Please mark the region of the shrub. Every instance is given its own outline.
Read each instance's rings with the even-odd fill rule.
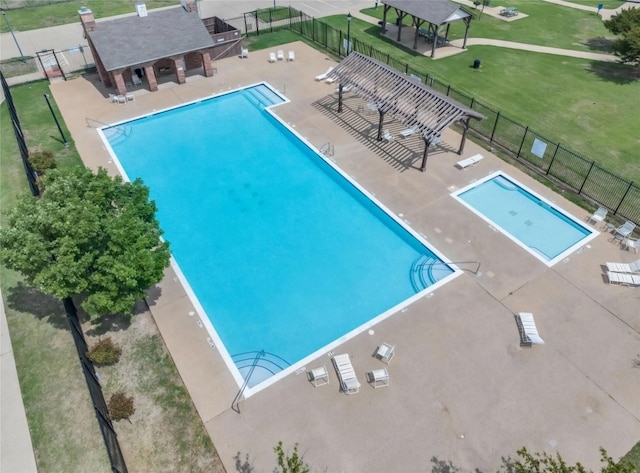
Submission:
[[[41,175],[46,173],[46,171],[55,168],[56,164],[53,153],[50,151],[45,150],[43,151],[38,151],[31,153],[29,157],[29,161],[36,172]]]
[[[108,407],[111,420],[117,421],[124,419],[128,420],[135,412],[133,396],[129,397],[121,390],[115,393],[109,398]]]
[[[122,350],[118,345],[114,343],[110,336],[106,338],[101,339],[90,348],[86,355],[91,361],[100,366],[113,365],[119,361]]]

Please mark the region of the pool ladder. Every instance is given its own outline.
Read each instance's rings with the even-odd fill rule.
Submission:
[[[239,414],[240,410],[239,404],[242,399],[243,394],[253,373],[255,369],[258,364],[260,357],[264,356],[265,354],[264,350],[260,350],[262,351],[257,352],[256,356],[253,361],[252,365],[239,391],[234,399],[232,403],[231,408]]]

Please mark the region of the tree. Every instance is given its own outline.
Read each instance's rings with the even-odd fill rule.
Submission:
[[[604,22],[604,26],[612,33],[621,36],[614,42],[612,46],[615,53],[620,58],[622,62],[631,64],[640,67],[640,9],[636,8],[631,8],[622,11]]]
[[[508,473],[586,473],[588,472],[582,464],[570,465],[566,463],[558,452],[555,457],[545,453],[531,453],[524,447],[517,451],[518,458],[515,460],[508,460],[506,469]],[[608,456],[606,450],[601,448],[602,473],[634,473],[635,467],[625,460],[615,463],[612,458]]]
[[[103,168],[95,174],[85,167],[68,170],[51,170],[42,180],[44,191],[39,199],[25,195],[8,214],[8,226],[0,230],[0,262],[22,274],[27,282],[47,294],[61,298],[77,296],[86,297],[82,305],[88,314],[97,316],[116,313],[131,313],[135,302],[144,297],[146,290],[161,279],[170,259],[168,243],[160,240],[162,234],[155,216],[156,210],[155,203],[149,201],[148,188],[139,180],[127,184],[119,177],[111,178]]]

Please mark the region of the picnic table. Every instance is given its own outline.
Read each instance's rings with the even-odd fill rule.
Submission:
[[[419,29],[419,36],[424,38],[426,42],[430,42],[429,43],[433,42],[435,36],[433,32],[427,29],[421,29],[423,28]],[[448,42],[447,38],[440,36],[438,36],[437,41],[437,45],[439,46],[443,46],[447,44]]]
[[[516,7],[506,7],[500,11],[500,15],[507,17],[510,17],[517,16],[519,13]]]

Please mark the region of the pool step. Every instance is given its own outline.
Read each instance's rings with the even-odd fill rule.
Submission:
[[[290,363],[275,354],[263,351],[251,351],[232,355],[231,358],[245,380],[250,374],[251,378],[247,382],[247,387],[252,387],[267,379],[290,366]],[[254,364],[253,373],[251,371]]]
[[[281,98],[267,87],[264,85],[260,85],[246,89],[246,97],[253,103],[259,107],[264,108],[276,104],[283,102],[283,99]]]
[[[103,132],[109,143],[112,146],[120,144],[126,140],[130,136],[132,132],[132,127],[129,125],[120,125],[104,129]]]
[[[410,280],[414,290],[419,292],[427,288],[446,276],[452,273],[453,271],[447,264],[432,256],[428,255],[420,255],[412,264],[410,270]]]

